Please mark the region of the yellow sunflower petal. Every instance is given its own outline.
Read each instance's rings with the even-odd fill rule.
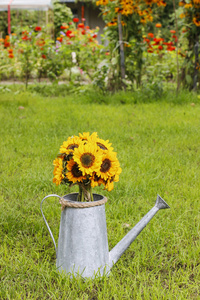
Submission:
[[[61,184],[62,181],[64,177],[63,172],[62,174],[63,168],[63,160],[60,158],[56,158],[53,162],[54,166],[54,170],[53,172],[54,176],[53,181],[57,185]]]
[[[79,133],[79,136],[82,141],[95,142],[98,136],[97,137],[97,132],[93,132],[90,136],[90,133],[88,132],[83,132],[83,134]]]
[[[73,158],[75,162],[77,162],[79,168],[81,172],[82,170],[83,175],[92,175],[93,172],[98,171],[98,168],[99,170],[101,164],[102,154],[99,152],[98,151],[97,145],[94,143],[82,143],[79,147],[74,150]]]

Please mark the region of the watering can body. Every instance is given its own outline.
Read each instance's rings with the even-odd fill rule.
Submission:
[[[41,203],[41,210],[43,217],[54,243],[57,258],[56,263],[57,267],[60,272],[64,272],[73,276],[80,275],[85,278],[92,278],[97,275],[102,276],[105,274],[109,274],[111,268],[135,239],[147,224],[160,209],[169,208],[168,204],[158,195],[155,206],[138,222],[135,227],[131,229],[119,243],[109,252],[108,246],[105,207],[105,197],[97,194],[93,194],[95,203],[95,201],[99,203],[97,206],[85,207],[65,207],[61,214],[60,228],[59,231],[58,247],[57,247],[52,233],[49,227],[42,210],[42,204],[45,199],[52,196],[58,197],[68,203],[81,203],[76,201],[78,193],[72,193],[61,197],[57,195],[49,195],[44,198]]]
[[[57,253],[57,260],[56,264],[59,271],[63,270],[67,273],[75,274],[79,274],[85,277],[92,277],[98,273],[102,276],[106,270],[106,265],[108,268],[109,258],[107,234],[105,211],[105,204],[104,204],[93,207],[79,208],[67,207],[62,211],[60,225]],[[100,200],[104,197],[96,194],[94,194],[94,200]],[[76,192],[75,194],[71,194],[71,199],[77,198]],[[69,195],[62,197],[69,200]]]

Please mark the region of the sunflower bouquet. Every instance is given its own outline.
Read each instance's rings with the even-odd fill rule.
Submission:
[[[79,133],[79,136],[73,136],[64,141],[60,148],[60,152],[57,157],[53,162],[54,166],[53,174],[54,174],[53,182],[57,185],[63,184],[67,184],[70,186],[77,184],[79,187],[79,192],[77,201],[93,201],[92,187],[93,188],[97,186],[104,185],[104,189],[111,191],[114,187],[114,182],[118,182],[121,171],[120,165],[117,156],[116,152],[113,152],[112,144],[107,140],[100,139],[95,132],[90,135],[89,132],[84,132],[83,134]]]

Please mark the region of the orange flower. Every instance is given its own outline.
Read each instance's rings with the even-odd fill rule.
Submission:
[[[174,30],[170,30],[171,33],[174,34],[177,32]]]
[[[194,6],[190,3],[186,4],[185,5],[185,9],[192,8]]]
[[[14,58],[14,54],[12,53],[10,53],[9,56],[9,58]]]
[[[13,53],[13,49],[8,49],[8,53]]]
[[[148,36],[152,38],[154,37],[154,34],[152,33],[148,33]]]
[[[184,6],[185,5],[185,1],[180,1],[179,4],[179,6]]]
[[[84,23],[79,23],[78,26],[78,28],[84,28]]]
[[[185,18],[186,15],[183,13],[181,13],[179,17],[181,18]]]
[[[193,23],[198,27],[200,27],[200,20],[196,20],[198,19],[195,17],[193,19]]]
[[[5,39],[4,44],[4,46],[5,48],[10,47],[10,42],[7,42]]]
[[[60,42],[62,42],[63,38],[62,37],[58,37],[57,40]]]
[[[159,23],[158,22],[155,26],[155,27],[160,28],[163,26]]]

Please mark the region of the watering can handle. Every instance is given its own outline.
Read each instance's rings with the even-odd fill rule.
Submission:
[[[43,218],[48,230],[53,241],[56,253],[56,258],[57,256],[57,250],[55,240],[53,236],[52,232],[44,215],[42,208],[43,201],[47,198],[52,197],[57,197],[61,199],[61,197],[55,194],[51,194],[49,195],[44,197],[42,201],[41,202],[40,207]]]

